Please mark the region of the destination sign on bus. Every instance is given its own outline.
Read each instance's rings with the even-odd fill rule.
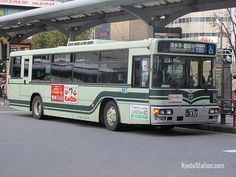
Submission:
[[[159,41],[158,48],[158,52],[165,53],[176,53],[191,54],[208,55],[215,55],[216,53],[216,45],[214,44],[200,43],[196,42],[178,41]]]

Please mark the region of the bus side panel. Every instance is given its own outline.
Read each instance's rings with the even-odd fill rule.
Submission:
[[[25,99],[25,101],[23,100],[22,99],[20,95],[20,90],[21,84],[13,84],[9,83],[8,86],[8,99],[10,103],[10,107],[14,108],[18,110],[28,111],[29,109],[29,105]]]
[[[110,88],[112,87],[97,87],[93,86],[87,87],[84,86],[78,87],[78,103],[60,103],[51,101],[51,85],[49,84],[40,85],[36,84],[30,84],[26,85],[22,84],[9,84],[9,98],[11,105],[20,110],[29,111],[31,97],[34,93],[39,94],[42,98],[44,106],[44,114],[47,115],[75,119],[97,122],[99,121],[99,116],[100,106],[104,98],[112,99],[116,102],[119,110],[121,119],[121,123],[128,124],[150,124],[149,115],[150,113],[147,100],[148,92],[146,89],[137,89],[127,88],[127,93],[122,93],[122,87]],[[17,92],[14,90],[18,90]]]
[[[134,103],[128,102],[119,102],[118,106],[120,110],[121,122],[121,123],[128,124],[150,124],[149,107],[147,104]]]
[[[132,124],[150,124],[150,118],[149,113],[150,115],[149,106],[149,91],[148,89],[134,88],[128,88],[126,93],[123,93],[123,97],[117,99],[120,112],[121,119],[121,123]]]
[[[45,109],[44,110],[45,115],[51,116],[55,116],[56,115],[58,117],[72,119],[88,121],[94,122],[98,122],[99,120],[98,121],[98,116],[96,115],[99,115],[99,109],[96,109],[92,114],[88,114],[76,113],[68,111],[62,110],[64,111],[58,110],[51,110],[47,108]]]
[[[81,107],[80,111],[85,114],[83,115],[85,116],[78,115],[79,119],[85,120],[84,119],[91,121],[98,122],[99,122],[99,114],[101,105],[104,100],[104,99],[108,99],[113,100],[118,104],[117,99],[121,94],[121,88],[114,88],[103,86],[79,86],[78,102]]]

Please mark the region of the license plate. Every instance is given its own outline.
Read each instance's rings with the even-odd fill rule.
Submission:
[[[187,109],[185,115],[187,117],[197,117],[198,115],[198,110],[196,109]]]

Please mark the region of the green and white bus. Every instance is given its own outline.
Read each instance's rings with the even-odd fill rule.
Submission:
[[[99,40],[72,42],[65,46],[54,48],[24,51],[12,52],[10,56],[10,64],[8,76],[8,97],[11,106],[21,110],[32,111],[33,118],[40,119],[46,115],[97,122],[103,123],[108,130],[117,130],[123,125],[133,124],[150,125],[172,128],[177,125],[201,124],[216,123],[219,111],[216,98],[217,91],[214,85],[214,62],[216,55],[216,44],[199,41],[189,41],[181,39],[147,39],[140,41],[107,41]]]

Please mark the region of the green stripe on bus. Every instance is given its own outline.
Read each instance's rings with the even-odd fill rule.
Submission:
[[[49,107],[45,107],[44,109],[46,110],[59,111],[64,112],[75,113],[86,114],[90,114],[93,112],[85,112],[81,111],[77,110],[79,111],[74,110],[62,109],[57,109]]]
[[[30,105],[26,105],[18,104],[10,103],[9,105],[11,106],[24,107],[28,108],[29,106]]]
[[[12,103],[17,104],[29,105],[28,106],[30,105],[30,101],[16,100],[9,99],[10,104],[14,104]]]
[[[212,94],[218,92],[215,90],[198,90],[190,92],[188,91],[175,89],[171,90],[152,90],[151,88],[150,93],[150,97],[155,96],[168,96],[170,94],[175,94],[175,95],[179,94],[183,95],[184,98],[188,98],[190,93],[191,95],[192,93],[193,99],[194,99],[201,96],[208,96]]]
[[[71,112],[79,112],[77,111],[83,112],[88,114],[94,112],[104,97],[105,98],[113,98],[117,100],[117,101],[130,102],[135,102],[148,103],[148,94],[144,93],[127,93],[113,92],[109,92],[106,91],[99,93],[91,105],[87,106],[80,105],[74,104],[66,104],[53,102],[49,103],[50,102],[44,102],[43,105],[49,109],[49,108],[52,109],[57,108],[62,109],[66,111],[67,109],[67,111],[74,110]],[[30,101],[17,100],[13,100],[9,99],[10,103],[22,104],[30,106]]]
[[[210,100],[210,96],[200,96],[202,97],[195,98],[191,100],[184,97],[183,100],[185,103],[192,104],[198,101],[206,100]],[[151,98],[150,96],[150,100],[157,100],[164,101],[168,101],[168,98],[165,96],[161,97],[160,95],[160,97],[156,97],[152,96]]]

